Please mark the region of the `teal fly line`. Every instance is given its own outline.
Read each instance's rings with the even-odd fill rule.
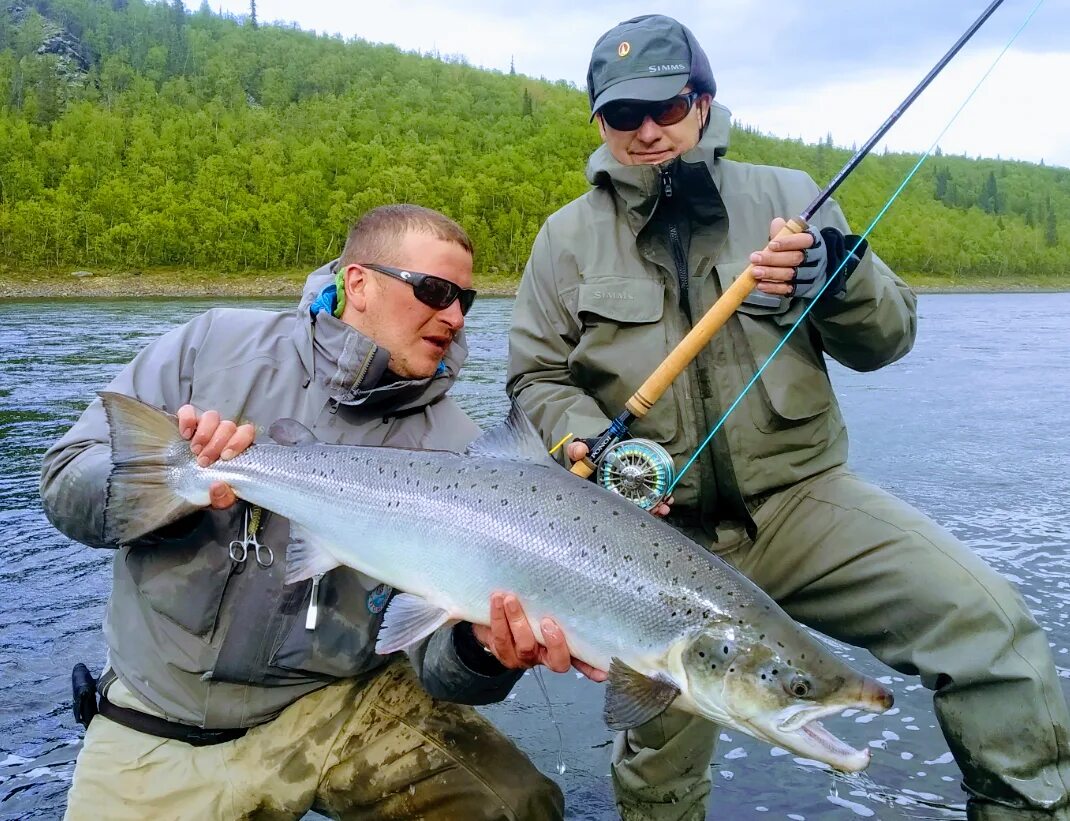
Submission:
[[[764,371],[806,318],[818,300],[840,272],[854,253],[873,230],[926,160],[936,148],[940,140],[952,126],[1003,57],[1043,4],[1045,0],[1038,0],[1034,6],[950,119],[870,224],[833,273],[819,290],[784,336],[740,393],[723,414],[672,481],[666,492],[668,496],[722,427],[729,416],[756,383]]]

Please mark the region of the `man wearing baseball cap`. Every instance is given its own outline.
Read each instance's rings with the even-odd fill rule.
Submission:
[[[1066,819],[1070,770],[1067,711],[1045,637],[1014,587],[944,529],[909,505],[861,479],[847,468],[848,435],[825,369],[826,355],[857,371],[875,370],[904,356],[913,344],[917,321],[915,295],[863,242],[857,246],[839,207],[831,200],[813,217],[809,231],[771,242],[786,218],[799,213],[819,192],[805,172],[727,160],[730,112],[714,101],[716,87],[707,57],[690,30],[668,16],[652,15],[625,21],[597,40],[588,71],[588,93],[603,143],[587,163],[591,190],[549,217],[537,237],[518,294],[511,333],[508,387],[550,444],[570,433],[579,439],[598,436],[639,386],[749,263],[759,284],[736,313],[631,432],[660,443],[682,466],[814,299],[811,311],[675,489],[668,521],[747,574],[797,619],[835,638],[869,650],[880,660],[933,690],[936,716],[962,772],[970,819]],[[619,809],[625,819],[703,819],[717,727],[671,710],[617,737],[612,775]],[[568,447],[569,460],[582,459],[587,446],[577,440]]]

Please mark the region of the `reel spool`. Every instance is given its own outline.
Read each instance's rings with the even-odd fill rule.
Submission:
[[[663,447],[653,441],[645,439],[629,439],[618,443],[607,449],[597,467],[597,480],[600,485],[649,511],[667,498],[669,489],[674,477],[674,466],[671,457]]]

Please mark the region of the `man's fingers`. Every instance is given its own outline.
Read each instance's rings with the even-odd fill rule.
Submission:
[[[197,461],[200,466],[205,467],[216,461],[227,443],[237,430],[236,424],[228,419],[219,422],[212,436],[198,454]]]
[[[595,682],[601,683],[607,680],[608,674],[604,671],[578,659],[572,659],[573,666],[581,673],[589,679]]]
[[[578,462],[583,460],[589,452],[586,444],[578,441],[573,441],[567,445],[566,451],[569,458],[572,462]]]
[[[193,405],[187,404],[180,407],[176,415],[180,434],[185,439],[190,439],[193,435],[197,426],[197,412]]]
[[[539,646],[518,599],[512,595],[506,595],[505,600],[505,609],[517,657],[526,666],[532,666],[539,661]]]
[[[572,665],[571,654],[562,631],[552,619],[546,618],[540,623],[545,650],[544,664],[556,673],[566,673]]]
[[[222,450],[221,457],[224,460],[229,460],[240,454],[252,444],[255,437],[255,427],[249,423],[238,426],[235,432],[229,439]]]
[[[226,509],[235,503],[237,499],[233,491],[228,484],[220,481],[212,483],[209,490],[210,504],[213,509]]]
[[[190,441],[191,450],[195,455],[199,455],[211,439],[218,427],[220,418],[218,412],[214,411],[206,411],[199,419],[197,423],[196,429]]]
[[[504,606],[504,597],[500,594],[494,594],[491,599],[491,631],[492,641],[490,648],[498,660],[507,668],[516,669],[522,666],[517,658],[511,630]]]

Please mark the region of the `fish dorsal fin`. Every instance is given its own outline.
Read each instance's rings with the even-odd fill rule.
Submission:
[[[627,730],[645,723],[662,713],[680,693],[680,688],[668,678],[646,676],[630,667],[618,658],[613,657],[608,674],[608,682],[603,714],[607,726],[614,730]]]
[[[518,403],[513,399],[509,414],[504,422],[485,432],[467,447],[467,455],[478,457],[537,463],[556,466],[556,462],[550,457],[540,436]]]
[[[421,597],[406,593],[399,593],[392,598],[387,608],[376,641],[376,653],[386,655],[409,647],[426,637],[450,620],[447,611],[432,604]]]
[[[269,428],[269,435],[277,444],[285,446],[306,446],[318,443],[319,441],[309,428],[292,418],[283,418],[275,421]]]

